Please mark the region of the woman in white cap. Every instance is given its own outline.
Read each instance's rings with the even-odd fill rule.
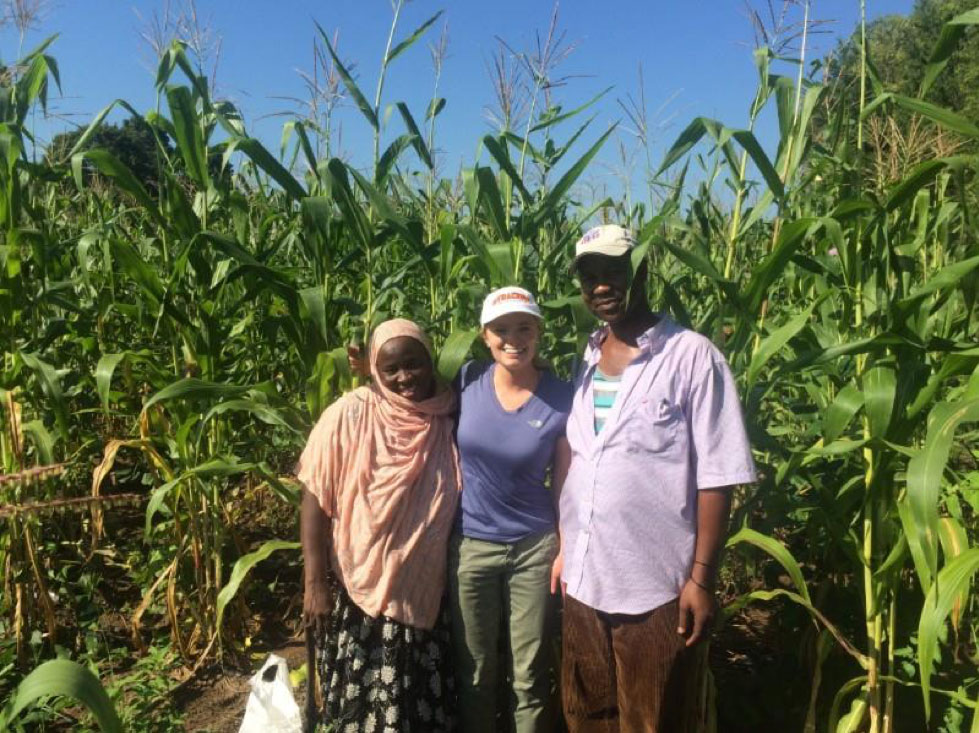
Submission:
[[[463,488],[455,535],[449,542],[449,583],[453,649],[462,730],[470,733],[498,730],[498,716],[503,716],[517,733],[551,730],[554,721],[553,594],[560,573],[556,504],[570,459],[565,429],[574,389],[536,361],[541,314],[533,295],[520,287],[506,287],[491,292],[484,301],[481,315],[482,337],[494,360],[490,362],[473,361],[464,365],[455,383],[461,407],[457,433]],[[497,710],[498,691],[505,674],[512,683],[507,710]],[[505,635],[508,669],[499,669],[500,631]]]

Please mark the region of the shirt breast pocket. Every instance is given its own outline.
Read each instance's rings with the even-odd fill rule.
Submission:
[[[629,434],[629,448],[631,452],[643,454],[665,454],[671,452],[676,446],[683,421],[683,415],[678,405],[665,398],[649,396],[643,399],[631,417],[628,424]]]

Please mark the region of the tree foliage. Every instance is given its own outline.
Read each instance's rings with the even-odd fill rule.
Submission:
[[[131,170],[138,181],[148,188],[155,189],[159,178],[158,145],[154,132],[145,122],[132,118],[128,118],[120,124],[103,124],[90,138],[84,147],[85,150],[98,149],[107,150]],[[46,158],[50,163],[66,162],[67,157],[76,145],[84,132],[84,127],[76,130],[58,134],[53,138],[46,151]],[[168,135],[164,131],[156,130],[160,143],[169,154],[174,151]]]
[[[941,34],[943,25],[955,17],[977,6],[976,0],[917,0],[909,16],[887,15],[867,25],[868,55],[872,66],[871,73],[876,75],[885,90],[907,96],[917,96],[932,51]],[[979,120],[979,29],[969,28],[957,50],[952,55],[946,69],[938,78],[925,97],[930,102],[959,113],[973,121]],[[860,33],[858,28],[848,39],[842,41],[827,60],[828,75],[846,88],[855,108],[858,104],[860,69]]]

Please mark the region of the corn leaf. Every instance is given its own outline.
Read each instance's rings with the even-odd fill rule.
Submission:
[[[969,549],[970,545],[965,527],[958,521],[952,517],[941,517],[939,524],[939,537],[945,565]],[[967,587],[954,602],[951,613],[952,626],[957,634],[959,629],[963,610],[968,602],[969,594]]]
[[[541,219],[551,215],[557,208],[561,200],[582,174],[615,129],[617,125],[613,125],[566,171],[554,186],[546,195],[540,205],[535,212],[535,216]]]
[[[806,583],[799,564],[783,544],[748,527],[744,527],[727,540],[726,546],[730,548],[742,543],[750,544],[765,552],[779,563],[786,572],[795,587],[798,594],[806,603],[811,605],[811,601]]]
[[[615,87],[609,86],[583,104],[567,112],[563,113],[559,112],[541,115],[541,118],[530,128],[529,132],[533,133],[558,124],[579,114],[593,105]]]
[[[67,659],[55,659],[42,664],[21,681],[3,711],[0,722],[12,723],[21,712],[40,699],[52,697],[68,697],[82,704],[90,710],[104,733],[123,733],[122,724],[108,696],[96,676],[82,665]]]
[[[83,166],[86,161],[90,163],[103,175],[111,179],[126,193],[133,197],[156,222],[161,225],[166,225],[156,204],[130,169],[111,153],[105,150],[89,150],[79,152],[72,156],[72,168],[77,186],[81,190],[84,186]]]
[[[177,399],[188,399],[236,397],[248,391],[249,387],[237,385],[208,382],[193,378],[184,378],[165,387],[157,392],[144,404],[143,409],[145,411],[155,404]]]
[[[376,185],[381,186],[383,185],[396,164],[398,157],[407,149],[413,145],[413,134],[406,134],[398,137],[387,147],[380,157],[375,172],[374,180]]]
[[[865,372],[863,380],[864,403],[871,437],[881,439],[885,437],[891,422],[897,387],[897,381],[894,366],[881,364],[874,366]]]
[[[202,424],[205,423],[213,417],[231,412],[236,412],[249,414],[265,424],[286,428],[298,435],[305,435],[306,428],[291,409],[286,405],[274,406],[254,398],[242,398],[223,401],[211,408],[204,417]]]
[[[449,383],[453,380],[468,357],[472,344],[478,336],[478,331],[474,329],[455,330],[448,338],[440,351],[437,371],[442,378]]]
[[[400,101],[396,106],[411,136],[410,142],[422,161],[430,171],[434,169],[434,163],[423,136],[418,127],[406,104]]]
[[[710,121],[705,118],[699,117],[692,120],[681,133],[667,152],[662,163],[656,173],[657,177],[686,155],[694,146],[698,144],[707,132],[706,123]]]
[[[947,65],[952,53],[956,50],[968,27],[972,25],[979,25],[979,7],[960,13],[945,24],[928,60],[922,80],[919,87],[918,97],[924,98],[937,78]]]
[[[482,208],[486,213],[496,232],[497,237],[505,241],[510,239],[507,223],[504,202],[495,176],[489,167],[478,167],[475,172],[478,185],[478,200],[482,203]]]
[[[747,372],[747,381],[749,386],[755,383],[765,364],[807,325],[815,308],[822,300],[822,298],[813,303],[806,309],[792,318],[784,325],[773,332],[761,342],[758,349],[753,356]]]
[[[216,611],[217,617],[217,629],[221,629],[224,613],[228,603],[232,600],[237,593],[241,584],[254,566],[266,559],[274,552],[284,550],[297,550],[301,548],[301,543],[292,541],[270,540],[262,544],[258,549],[239,558],[234,565],[227,584],[220,591],[217,597]]]
[[[48,400],[49,407],[54,411],[55,419],[59,434],[62,439],[67,439],[69,418],[68,406],[61,385],[61,379],[54,367],[44,361],[35,353],[20,352],[20,357],[25,365],[33,372],[43,393]]]
[[[105,354],[100,358],[95,371],[96,390],[105,412],[109,411],[109,394],[112,376],[116,368],[127,356],[127,352]]]
[[[732,137],[738,142],[747,153],[765,180],[770,190],[777,200],[783,198],[785,193],[783,182],[766,154],[752,132],[745,130],[739,130],[732,133]]]
[[[348,92],[358,108],[374,130],[379,130],[380,127],[376,112],[364,95],[345,66],[337,55],[327,34],[319,24],[314,21],[315,25],[340,76]]]
[[[922,300],[932,294],[955,286],[965,277],[974,271],[979,265],[979,255],[946,266],[932,275],[923,284],[919,285],[904,299],[898,302],[896,306],[899,313],[906,313],[917,306]]]
[[[242,474],[258,469],[260,464],[252,462],[241,462],[219,458],[214,458],[192,468],[154,489],[150,496],[145,512],[144,535],[149,538],[153,530],[153,520],[173,491],[189,480],[197,478],[223,477]]]
[[[850,383],[840,390],[835,399],[823,413],[823,426],[822,431],[824,443],[829,444],[838,438],[854,416],[864,404],[864,395],[855,384]]]
[[[446,99],[440,97],[431,101],[427,107],[425,116],[426,120],[436,117],[444,108],[446,104]]]
[[[507,146],[494,136],[488,135],[483,138],[483,144],[489,153],[518,189],[526,203],[532,200],[532,196],[520,177],[518,172],[510,159]]]
[[[955,431],[961,423],[979,420],[979,398],[967,401],[938,403],[931,411],[928,419],[929,427],[925,444],[909,462],[906,476],[910,511],[914,533],[908,538],[913,550],[916,545],[920,547],[927,575],[922,581],[935,577],[938,569],[939,516],[938,511],[941,483],[951,449]]]
[[[349,182],[346,164],[335,158],[329,161],[327,165],[327,171],[330,177],[332,198],[338,207],[345,222],[355,237],[361,249],[365,250],[373,246],[373,237],[372,228],[366,215],[356,198]]]
[[[979,569],[979,548],[973,548],[963,552],[946,564],[938,574],[925,599],[918,626],[918,659],[925,710],[926,720],[930,719],[931,707],[931,679],[933,672],[939,637],[952,610],[956,603],[968,589],[973,577]]]
[[[896,105],[907,111],[923,116],[952,131],[969,138],[979,138],[979,128],[967,118],[949,110],[921,100],[894,94],[891,98]]]
[[[185,163],[188,174],[203,189],[207,189],[210,183],[207,160],[207,148],[202,133],[201,123],[190,89],[185,86],[168,86],[166,92],[168,102],[176,136],[177,147]]]
[[[37,455],[44,464],[51,464],[55,462],[54,451],[56,440],[47,429],[41,419],[35,419],[21,425],[21,430],[25,437],[29,437],[33,442],[37,451]]]
[[[225,154],[226,161],[233,152],[241,151],[259,168],[271,177],[289,196],[298,201],[304,198],[307,194],[304,188],[288,170],[255,138],[245,137],[240,137],[229,140]]]
[[[440,18],[444,11],[440,10],[438,12],[423,23],[412,33],[407,38],[400,42],[393,48],[389,52],[384,62],[385,65],[389,64],[396,58],[407,50]]]
[[[752,270],[750,280],[746,288],[745,299],[747,307],[753,312],[757,312],[767,295],[769,287],[783,272],[788,263],[818,220],[803,218],[785,224],[782,228],[771,254],[766,257]]]

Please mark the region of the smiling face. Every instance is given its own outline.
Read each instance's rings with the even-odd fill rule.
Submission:
[[[433,364],[429,353],[419,341],[408,336],[400,336],[386,341],[377,352],[376,367],[377,377],[384,387],[401,396],[416,402],[424,400],[432,396],[435,388]]]
[[[593,254],[582,257],[576,267],[584,303],[596,317],[608,323],[614,323],[623,319],[629,311],[630,269],[630,256],[626,255],[615,257]]]
[[[504,315],[488,323],[483,329],[483,338],[492,355],[495,362],[508,369],[513,370],[532,366],[540,330],[538,319],[534,316],[526,313],[515,312]]]

